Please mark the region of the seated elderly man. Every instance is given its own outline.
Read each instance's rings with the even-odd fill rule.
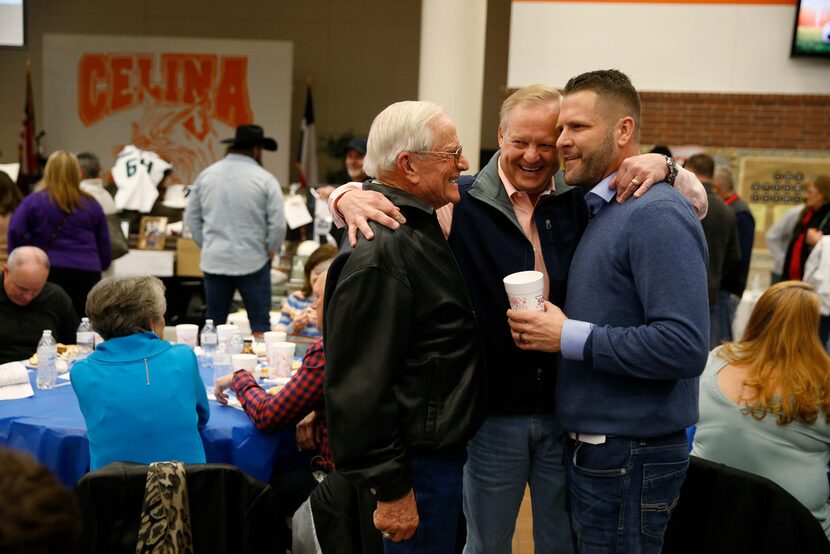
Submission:
[[[58,342],[74,343],[79,320],[73,308],[70,298],[60,286],[46,281],[49,274],[49,261],[45,252],[39,248],[30,246],[21,246],[11,252],[3,270],[3,286],[0,290],[0,363],[29,358],[35,352],[43,330],[50,329]]]
[[[155,276],[108,278],[95,285],[88,295],[86,310],[93,327],[105,340],[90,356],[74,364],[71,371],[71,379],[88,431],[91,471],[115,461],[146,463],[158,461],[180,461],[186,463],[206,463],[205,453],[199,430],[208,422],[209,408],[205,386],[200,376],[195,355],[187,345],[175,345],[160,339],[165,325],[164,316],[166,306],[163,285]]]
[[[380,192],[400,207],[408,223],[395,231],[374,224],[374,241],[360,240],[354,250],[338,257],[330,267],[326,289],[327,315],[325,323],[326,359],[325,399],[328,427],[336,469],[310,497],[315,525],[323,550],[337,545],[341,551],[359,551],[368,523],[356,515],[349,498],[339,504],[332,488],[353,486],[358,497],[369,495],[376,507],[374,514],[375,539],[382,534],[384,552],[453,552],[462,502],[462,470],[466,457],[466,444],[480,426],[483,365],[482,347],[471,303],[460,272],[438,224],[434,209],[459,200],[457,178],[468,167],[453,123],[442,108],[434,103],[409,101],[392,104],[376,117],[370,129],[365,167],[368,174],[378,176],[363,187]]]

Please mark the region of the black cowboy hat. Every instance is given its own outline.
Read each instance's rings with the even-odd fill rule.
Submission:
[[[253,124],[247,124],[236,127],[235,138],[220,141],[225,144],[230,144],[234,147],[239,148],[250,148],[256,146],[260,146],[264,149],[270,151],[276,151],[278,147],[276,140],[272,138],[264,136],[264,131],[261,126]]]

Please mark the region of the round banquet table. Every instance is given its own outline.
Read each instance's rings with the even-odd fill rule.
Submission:
[[[65,486],[74,488],[81,476],[89,471],[89,446],[85,424],[74,392],[68,380],[58,378],[58,387],[50,390],[39,390],[34,387],[34,371],[29,371],[35,395],[29,398],[0,401],[0,444],[30,453],[54,472]],[[261,481],[268,482],[273,471],[294,469],[308,463],[311,454],[297,452],[293,428],[272,434],[265,434],[256,429],[243,411],[210,401],[210,419],[201,434],[208,463],[226,463],[234,465]]]

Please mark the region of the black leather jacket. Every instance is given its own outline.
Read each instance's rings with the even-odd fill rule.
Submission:
[[[410,488],[406,460],[408,452],[430,452],[464,446],[481,424],[484,373],[483,352],[472,306],[460,272],[431,207],[419,199],[403,191],[368,181],[363,188],[379,191],[400,207],[408,223],[395,231],[373,224],[374,241],[361,240],[353,251],[341,254],[330,267],[326,288],[325,348],[326,356],[325,399],[330,438],[337,471],[368,490],[385,502],[402,497]]]

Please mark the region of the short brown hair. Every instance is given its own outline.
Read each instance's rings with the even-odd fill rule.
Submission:
[[[338,251],[335,246],[328,244],[324,244],[316,249],[308,258],[304,266],[304,284],[301,290],[304,297],[308,298],[312,296],[311,276],[312,270],[317,266],[322,263],[332,259],[337,256]]]
[[[611,101],[620,108],[613,114],[618,117],[631,116],[635,121],[635,139],[639,142],[641,123],[641,103],[639,95],[627,75],[615,69],[587,72],[572,78],[568,81],[564,89],[564,95],[585,91],[595,92],[604,102]]]
[[[76,552],[80,523],[76,501],[71,491],[62,485],[50,470],[25,453],[6,448],[0,448],[0,551],[9,554],[47,554]]]
[[[817,175],[808,180],[812,182],[812,183],[818,190],[821,195],[825,198],[825,203],[830,201],[830,176],[824,175]]]
[[[684,167],[699,177],[705,177],[711,179],[714,175],[715,163],[713,158],[706,154],[701,153],[691,156],[685,163]]]

